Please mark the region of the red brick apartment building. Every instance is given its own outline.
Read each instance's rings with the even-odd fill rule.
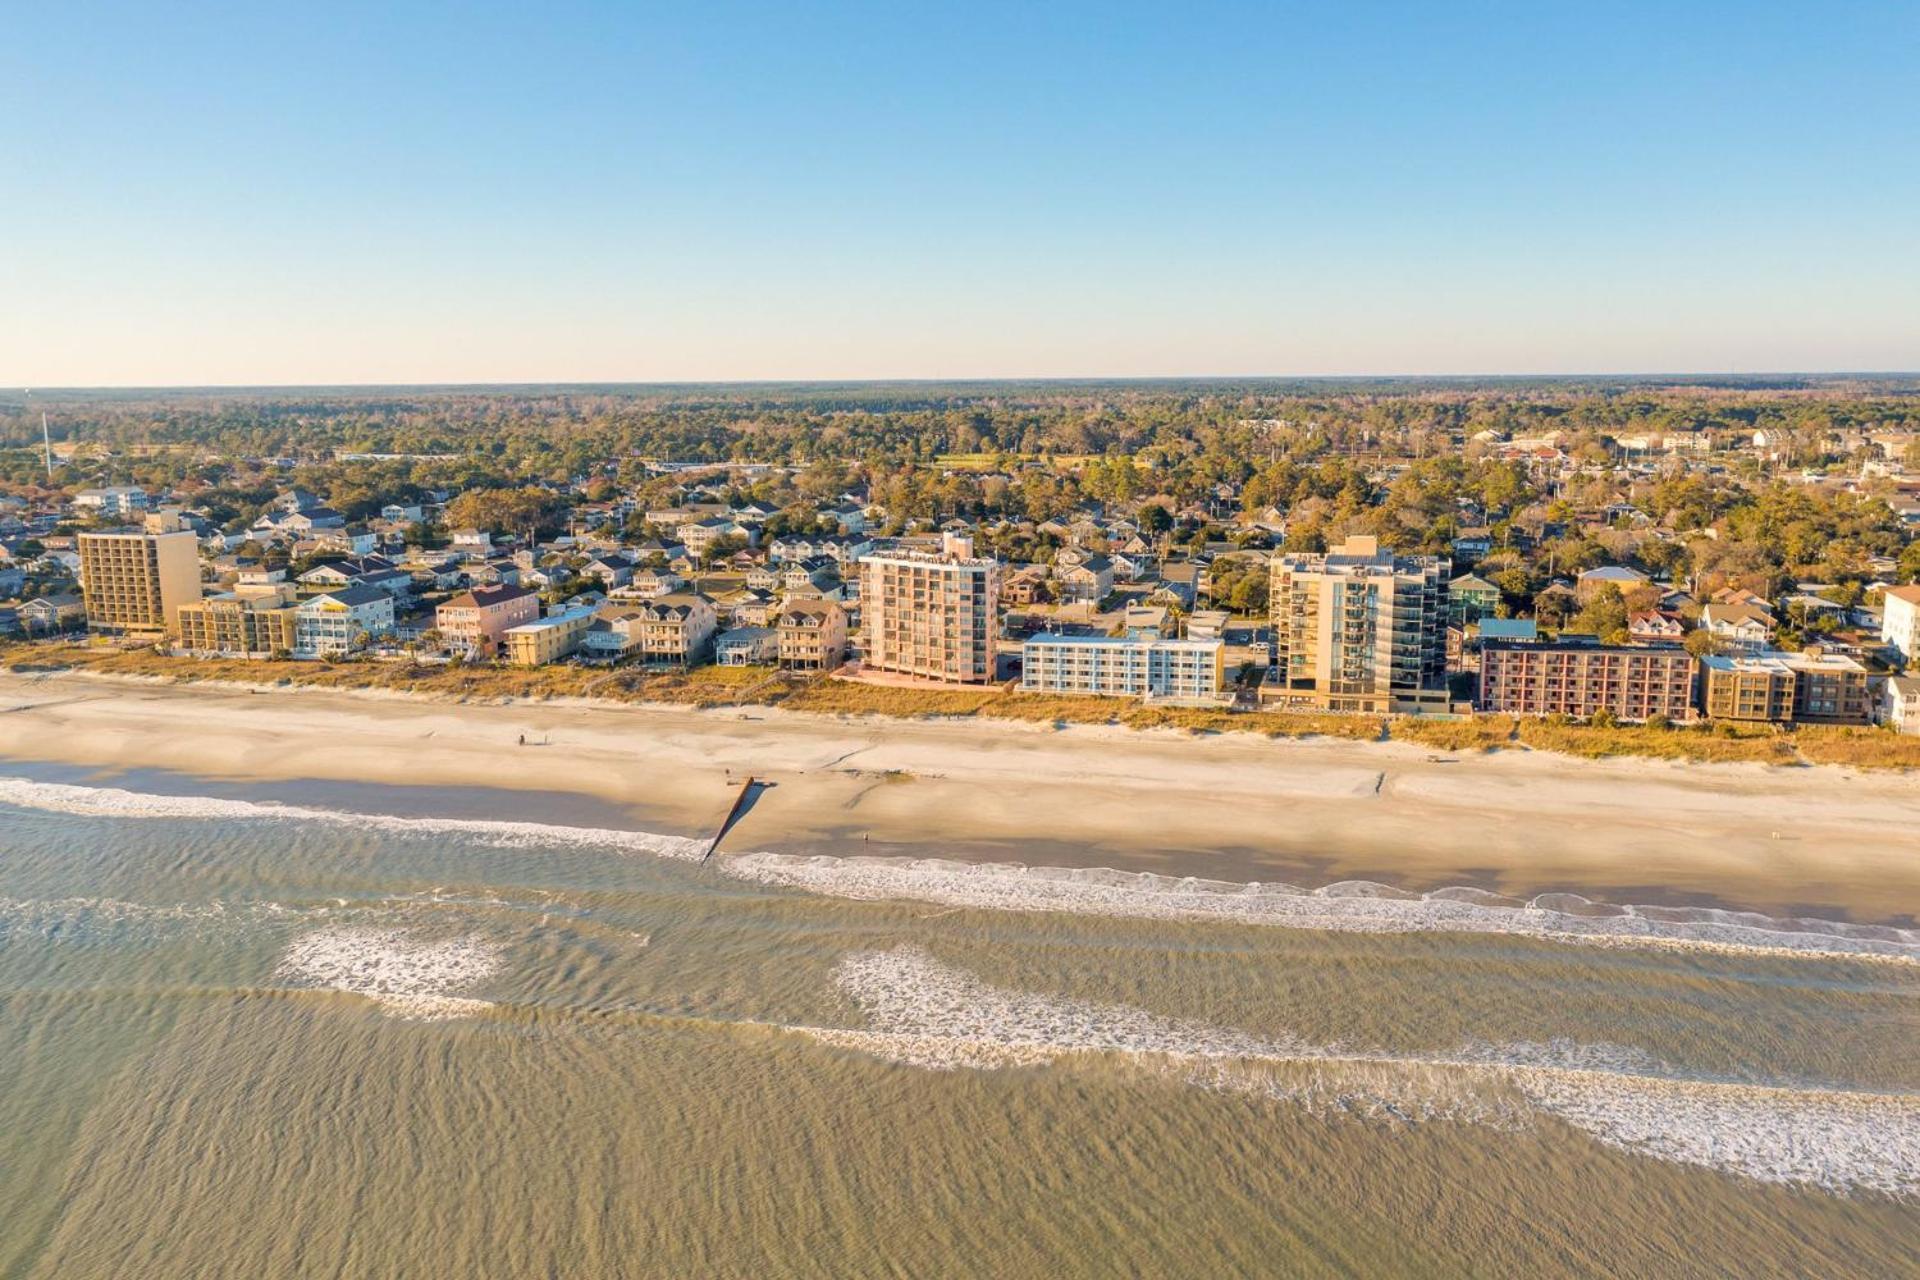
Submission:
[[[1478,707],[1481,711],[1530,716],[1564,715],[1582,719],[1604,710],[1623,721],[1644,721],[1658,715],[1677,722],[1694,717],[1696,665],[1692,656],[1680,648],[1602,645],[1592,641],[1562,639],[1551,641],[1495,640],[1482,643]]]

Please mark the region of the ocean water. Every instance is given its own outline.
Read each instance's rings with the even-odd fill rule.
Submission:
[[[1237,885],[1108,872],[740,851],[701,865],[699,839],[623,829],[617,813],[567,800],[310,786],[247,789],[151,774],[109,779],[8,765],[0,775],[0,1277],[581,1276],[1899,1276],[1920,1271],[1920,931],[1905,927],[1605,903],[1565,894],[1522,903],[1464,890],[1412,896],[1381,885]]]

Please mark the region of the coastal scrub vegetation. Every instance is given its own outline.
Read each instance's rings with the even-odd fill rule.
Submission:
[[[1396,721],[1391,727],[1392,739],[1426,746],[1443,751],[1481,751],[1494,750],[1513,745],[1517,727],[1513,717],[1491,715],[1469,718],[1406,718]]]
[[[1593,759],[1612,757],[1637,757],[1708,763],[1799,764],[1795,751],[1796,734],[1769,725],[1747,726],[1727,725],[1668,728],[1646,725],[1584,725],[1529,718],[1519,722],[1518,743],[1528,748]],[[1865,737],[1895,737],[1864,729],[1855,731]]]
[[[1877,728],[1751,725],[1578,724],[1560,720],[1491,716],[1468,719],[1396,718],[1143,704],[1126,699],[1033,695],[1002,687],[944,688],[875,684],[828,677],[796,677],[768,667],[711,667],[655,671],[634,668],[426,666],[374,661],[314,662],[182,658],[137,648],[17,646],[0,653],[0,665],[17,674],[66,672],[180,683],[221,683],[253,688],[303,687],[381,692],[457,700],[586,698],[630,704],[680,705],[697,708],[768,707],[814,714],[912,719],[968,718],[1209,733],[1247,733],[1278,739],[1319,737],[1359,741],[1390,740],[1447,752],[1535,750],[1588,758],[1633,757],[1709,763],[1822,764],[1869,769],[1920,769],[1920,738]]]

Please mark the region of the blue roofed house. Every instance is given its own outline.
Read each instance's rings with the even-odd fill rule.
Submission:
[[[1529,618],[1511,618],[1507,619],[1485,618],[1479,622],[1479,632],[1481,640],[1533,640],[1538,638],[1538,626],[1536,620]]]

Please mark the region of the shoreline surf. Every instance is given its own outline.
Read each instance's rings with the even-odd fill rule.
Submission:
[[[840,854],[853,849],[899,856],[1132,870],[1224,881],[1319,885],[1358,878],[1422,891],[1467,886],[1523,900],[1565,889],[1602,901],[1752,909],[1768,914],[1913,925],[1920,916],[1920,873],[1910,833],[1920,829],[1920,789],[1911,780],[1828,770],[1791,770],[1465,756],[1438,761],[1385,746],[957,723],[881,722],[536,704],[478,705],[368,699],[315,690],[284,696],[64,681],[60,688],[0,675],[0,758],[124,772],[159,770],[212,780],[199,791],[268,787],[281,802],[372,805],[430,813],[441,795],[482,816],[517,809],[570,826],[623,826],[684,836],[712,835],[746,774],[773,785],[727,840],[727,849]]]
[[[1223,923],[1347,932],[1500,934],[1549,942],[1663,948],[1920,964],[1920,929],[1717,909],[1605,903],[1567,892],[1510,900],[1466,886],[1417,893],[1378,883],[1341,881],[1315,887],[1273,882],[1227,882],[1122,870],[862,856],[806,855],[747,851],[721,854],[709,865],[721,875],[770,887],[846,899],[920,902],[951,908]],[[308,823],[422,837],[456,836],[504,847],[566,846],[697,863],[707,844],[702,839],[623,829],[564,826],[516,820],[385,815],[217,796],[193,796],[0,776],[0,805],[72,815],[140,820]]]

